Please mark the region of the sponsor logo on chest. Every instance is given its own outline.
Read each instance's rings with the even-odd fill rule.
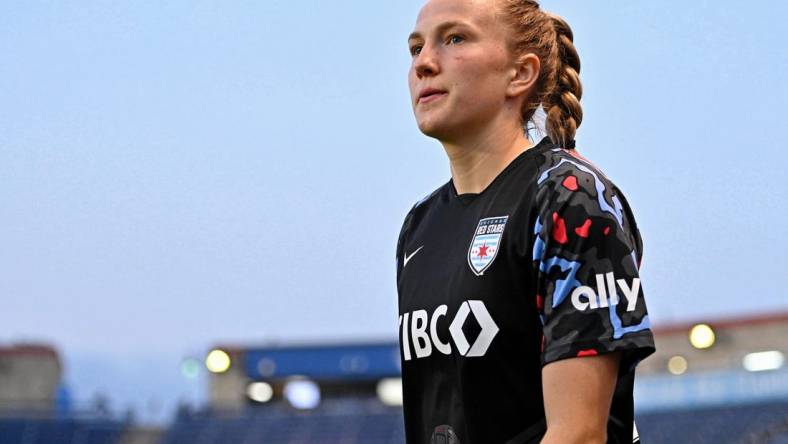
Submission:
[[[429,356],[433,353],[433,348],[446,356],[452,353],[452,342],[457,352],[464,357],[479,357],[484,356],[498,332],[499,328],[488,311],[483,301],[479,300],[467,300],[462,302],[450,323],[448,329],[448,335],[444,332],[440,335],[449,337],[451,341],[441,339],[438,333],[437,323],[440,318],[447,315],[448,306],[444,304],[437,307],[431,315],[423,309],[405,313],[399,316],[399,323],[401,327],[401,344],[404,360],[408,361],[413,359],[411,352],[411,344],[416,358],[421,358]],[[475,338],[467,338],[462,328],[469,316],[474,317],[481,330]]]
[[[478,224],[471,242],[468,252],[468,263],[473,273],[478,276],[482,275],[491,266],[497,255],[508,216],[500,216],[481,219]]]

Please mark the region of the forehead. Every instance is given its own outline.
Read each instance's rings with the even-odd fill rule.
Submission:
[[[417,18],[414,32],[425,35],[431,29],[444,23],[451,22],[465,23],[479,28],[485,31],[498,29],[497,5],[496,0],[429,0],[421,9]]]

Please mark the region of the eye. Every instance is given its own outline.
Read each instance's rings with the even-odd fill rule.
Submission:
[[[463,36],[455,34],[448,36],[447,43],[453,44],[457,44],[461,43],[466,40]]]
[[[422,46],[420,45],[414,45],[410,47],[410,53],[412,56],[416,56],[417,55],[421,52]]]

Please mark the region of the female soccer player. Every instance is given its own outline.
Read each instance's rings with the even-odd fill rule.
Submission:
[[[582,119],[580,65],[570,28],[564,19],[541,10],[534,0],[430,0],[421,10],[408,41],[413,60],[408,79],[418,129],[442,143],[450,162],[451,180],[413,206],[405,219],[397,246],[400,340],[407,443],[637,443],[632,394],[635,364],[655,351],[638,272],[643,246],[632,212],[620,190],[597,168],[575,151],[575,133]],[[544,109],[546,137],[536,144],[529,142],[526,129],[538,108]]]

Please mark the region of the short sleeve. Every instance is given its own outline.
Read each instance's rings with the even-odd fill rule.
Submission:
[[[572,357],[579,357],[622,351],[621,374],[629,372],[643,359],[655,351],[639,270],[642,253],[642,241],[630,208],[620,190],[596,168],[582,160],[564,153],[553,157],[553,161],[542,169],[537,180],[537,218],[533,228],[533,259],[537,290],[536,301],[543,327],[542,364]]]

